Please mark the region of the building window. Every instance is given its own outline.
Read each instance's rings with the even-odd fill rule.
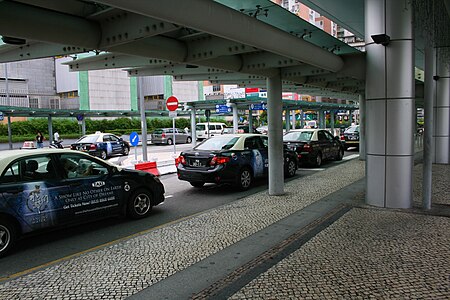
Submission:
[[[144,96],[144,99],[148,101],[155,100],[164,100],[164,96],[163,94],[159,94],[157,95],[150,95]]]
[[[39,100],[36,98],[30,98],[29,101],[29,108],[39,108]]]
[[[68,98],[77,98],[78,96],[78,92],[76,89],[75,91],[71,91],[59,93],[58,95],[59,95],[61,99]]]
[[[60,103],[59,99],[50,99],[50,108],[53,109],[60,109]]]
[[[213,85],[212,90],[213,88],[213,92],[220,92],[221,88],[220,85]]]

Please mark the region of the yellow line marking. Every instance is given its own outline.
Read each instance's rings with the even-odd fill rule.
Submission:
[[[99,249],[104,248],[123,241],[154,231],[163,227],[172,225],[173,224],[178,223],[187,219],[192,218],[198,215],[205,213],[205,210],[173,221],[163,224],[153,228],[144,230],[125,237],[120,238],[97,246],[75,253],[38,266],[16,273],[10,275],[5,277],[0,277],[0,283],[20,277],[34,272],[39,270],[59,263],[77,257],[81,256],[84,254],[95,251]]]

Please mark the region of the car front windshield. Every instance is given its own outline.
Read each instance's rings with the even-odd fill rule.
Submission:
[[[359,126],[352,126],[348,128],[344,131],[347,133],[359,133]]]
[[[312,131],[308,131],[300,132],[292,131],[294,132],[290,132],[283,136],[283,141],[310,141],[312,137],[313,133]]]
[[[99,137],[99,135],[86,135],[88,136],[84,136],[79,139],[76,143],[93,143],[97,142],[97,141]]]
[[[211,151],[218,150],[229,149],[233,147],[239,138],[240,137],[226,136],[219,136],[221,137],[216,137],[209,139],[206,140],[194,148],[194,150],[207,150]]]

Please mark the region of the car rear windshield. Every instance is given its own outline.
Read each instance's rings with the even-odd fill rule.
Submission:
[[[206,126],[205,128],[205,125],[201,124],[202,125],[196,125],[196,130],[205,130]]]
[[[161,129],[157,129],[152,133],[157,134],[162,134],[163,132],[163,130]]]
[[[348,128],[344,131],[347,133],[359,133],[359,126],[352,126]]]
[[[97,142],[97,141],[99,137],[99,135],[90,135],[82,137],[75,143],[93,143]]]
[[[290,132],[283,136],[283,141],[310,141],[313,135],[313,133],[312,131],[309,131],[305,132]]]
[[[233,147],[239,138],[240,137],[226,136],[219,136],[221,137],[216,137],[206,140],[194,148],[196,150],[208,150],[212,151],[217,150],[229,149]]]

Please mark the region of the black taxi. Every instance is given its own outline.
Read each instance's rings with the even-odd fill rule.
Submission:
[[[260,134],[229,134],[211,137],[199,144],[190,151],[183,151],[176,160],[178,179],[188,181],[193,187],[201,187],[206,183],[226,183],[231,184],[242,190],[248,189],[255,178],[268,176],[268,137]],[[284,153],[284,172],[286,177],[291,177],[295,175],[297,168],[297,158],[295,152],[289,150],[285,148]]]

